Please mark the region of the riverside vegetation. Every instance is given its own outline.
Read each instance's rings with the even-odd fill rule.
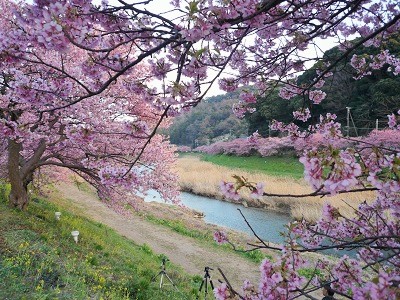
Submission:
[[[56,190],[46,197],[37,197],[33,195],[31,203],[26,211],[22,212],[11,209],[7,206],[6,199],[9,192],[9,185],[0,184],[0,208],[2,212],[0,236],[0,276],[5,279],[0,283],[0,299],[129,299],[195,299],[202,277],[198,275],[191,276],[175,265],[168,266],[168,273],[179,288],[180,294],[168,286],[161,291],[158,288],[158,280],[152,284],[151,279],[159,270],[160,262],[164,255],[156,255],[147,244],[139,246],[118,234],[106,225],[92,221],[74,213],[77,209],[67,200],[62,198]],[[216,225],[207,225],[198,219],[196,225],[183,218],[178,218],[172,211],[181,214],[182,210],[160,204],[153,204],[164,207],[153,214],[154,210],[143,208],[135,214],[155,224],[167,227],[180,234],[200,241],[212,250],[217,247],[232,253],[232,247],[228,244],[217,246],[212,237]],[[274,251],[244,251],[244,245],[239,243],[247,240],[240,234],[234,239],[235,233],[230,231],[230,235],[238,250],[237,254],[258,263],[265,258],[274,260]],[[70,182],[87,193],[92,195],[93,191],[86,183],[79,181]],[[79,228],[80,238],[78,245],[74,243],[70,234],[71,230]],[[313,270],[304,267],[301,273],[308,277]],[[57,221],[54,216],[55,211],[62,211],[61,221]]]
[[[191,276],[182,271],[180,267],[173,266],[168,273],[179,288],[180,293],[170,288],[159,291],[158,282],[151,284],[151,278],[158,273],[163,255],[157,255],[146,245],[139,246],[119,235],[113,230],[103,224],[94,222],[58,207],[42,198],[35,197],[26,211],[20,212],[10,209],[7,205],[5,200],[9,192],[9,185],[1,184],[0,189],[0,208],[1,212],[0,227],[0,299],[161,299],[193,299],[201,281],[201,276]],[[77,245],[72,240],[71,231],[79,228],[81,235],[89,238],[82,238]],[[54,217],[55,211],[62,211],[62,221],[57,221]]]
[[[190,192],[223,200],[226,200],[222,194],[219,187],[221,180],[231,181],[234,174],[243,176],[252,182],[263,182],[267,184],[265,190],[271,193],[280,194],[287,194],[289,189],[291,194],[307,194],[312,192],[312,190],[303,179],[300,179],[302,172],[301,166],[299,162],[295,163],[295,158],[269,157],[264,158],[260,157],[237,157],[222,155],[213,156],[209,155],[185,154],[179,157],[177,167],[177,171],[180,177],[179,181],[181,190]],[[290,198],[288,197],[264,197],[260,200],[254,200],[246,193],[241,193],[241,202],[245,205],[257,206],[290,214],[293,218],[297,219],[306,218],[307,220],[314,221],[320,218],[323,204],[328,201],[334,206],[340,209],[341,213],[348,216],[352,215],[354,210],[347,202],[354,206],[366,200],[372,200],[374,196],[374,192],[365,192],[361,193],[352,193],[345,196],[341,195],[332,196],[323,198],[319,197]],[[288,173],[283,172],[282,170],[288,169],[287,164],[291,164]]]

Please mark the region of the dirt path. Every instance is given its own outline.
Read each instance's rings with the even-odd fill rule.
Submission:
[[[175,264],[182,266],[184,270],[190,274],[203,275],[204,267],[208,266],[216,270],[211,273],[214,283],[221,277],[216,269],[221,268],[234,286],[239,287],[242,285],[244,279],[248,279],[255,283],[259,280],[258,264],[249,261],[233,253],[211,249],[196,240],[189,237],[183,236],[167,228],[149,222],[138,217],[133,217],[129,218],[118,214],[108,208],[101,202],[96,199],[95,195],[78,189],[76,185],[70,184],[58,184],[57,188],[64,198],[69,200],[79,214],[86,216],[98,222],[104,223],[115,230],[120,234],[132,240],[137,244],[141,245],[145,243],[151,247],[156,254],[164,254]]]

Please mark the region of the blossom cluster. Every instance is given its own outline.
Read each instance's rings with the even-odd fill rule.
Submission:
[[[215,232],[214,233],[214,240],[219,244],[227,243],[228,242],[228,238],[227,234],[223,231],[217,231]]]
[[[350,250],[357,249],[357,257],[343,255],[336,264],[325,260],[317,261],[311,287],[322,287],[325,281],[331,282],[333,290],[345,294],[351,293],[353,299],[378,299],[383,297],[396,300],[397,286],[400,276],[397,266],[400,260],[397,250],[400,245],[398,240],[400,211],[400,182],[397,175],[400,169],[400,150],[399,146],[400,130],[390,129],[371,132],[368,136],[350,141],[341,139],[337,134],[327,134],[326,126],[334,126],[334,116],[326,118],[321,118],[322,124],[316,127],[317,132],[309,136],[297,146],[305,151],[300,160],[305,166],[305,178],[317,192],[332,194],[349,191],[353,188],[372,187],[377,189],[377,199],[371,203],[362,203],[358,208],[354,208],[354,217],[343,216],[339,209],[327,203],[324,205],[321,218],[313,224],[304,220],[294,222],[288,225],[287,242],[281,246],[283,252],[276,263],[266,259],[261,266],[262,276],[258,289],[248,282],[244,284],[241,296],[245,299],[286,299],[297,295],[301,291],[306,291],[305,282],[310,282],[300,275],[303,267],[311,268],[300,256],[299,249],[312,252],[329,248]],[[239,179],[236,183],[237,189],[248,186]],[[378,263],[379,267],[376,271],[365,267]],[[249,138],[254,142],[258,142],[260,138],[256,135]],[[224,183],[234,188],[235,184]]]
[[[206,145],[197,147],[192,151],[205,153],[210,154],[223,154],[240,156],[257,155],[264,157],[280,154],[287,152],[294,152],[294,147],[291,141],[291,139],[286,137],[282,138],[264,138],[258,137],[253,135],[248,138],[241,138],[235,139],[231,141],[227,141],[217,142],[210,145]]]
[[[326,97],[326,93],[320,90],[313,90],[309,92],[309,99],[315,104],[320,104],[325,97]]]
[[[293,115],[296,120],[300,120],[304,122],[306,122],[310,117],[311,119],[311,114],[309,108],[306,108],[306,109],[298,111],[294,111],[293,114]]]
[[[379,48],[375,56],[353,56],[351,63],[362,77],[381,67],[397,76],[400,70],[400,59],[386,50],[391,39],[396,37],[400,29],[398,1],[344,1],[319,0],[307,1],[212,0],[187,2],[174,0],[176,17],[170,18],[166,14],[138,8],[137,4],[109,4],[104,0],[99,6],[84,0],[37,0],[32,3],[0,0],[0,92],[0,138],[17,148],[15,163],[22,167],[8,170],[18,178],[20,170],[56,165],[71,169],[97,188],[102,198],[110,198],[114,206],[120,208],[129,201],[124,193],[156,189],[167,199],[176,199],[178,186],[169,166],[174,162],[174,148],[157,133],[157,129],[168,124],[165,120],[197,105],[214,83],[218,82],[224,91],[233,91],[253,83],[260,95],[267,94],[270,82],[281,85],[280,97],[288,100],[298,95],[303,96],[305,107],[319,104],[327,96],[319,89],[323,84],[322,74],[328,74],[336,64],[324,65],[312,87],[296,86],[294,78],[304,69],[307,62],[321,57],[303,57],[303,51],[320,43],[319,38],[336,39],[344,58],[361,45]],[[297,249],[317,251],[316,247],[324,247],[324,237],[337,248],[358,249],[358,260],[344,257],[334,266],[327,266],[326,274],[335,289],[356,299],[395,299],[399,278],[399,169],[400,161],[398,144],[382,145],[360,140],[349,147],[337,147],[343,137],[333,114],[328,114],[304,133],[296,124],[273,123],[276,129],[282,129],[289,134],[288,143],[307,138],[309,133],[322,136],[326,144],[306,148],[302,155],[307,179],[317,192],[334,194],[354,188],[378,190],[376,201],[356,208],[352,218],[343,217],[335,209],[327,207],[324,214],[330,222],[322,220],[313,225],[303,221],[289,227],[287,242],[281,248],[281,256],[273,262],[263,261],[258,291],[247,282],[242,290],[248,299],[285,299],[299,296],[321,286],[315,281],[305,281],[300,271],[305,265]],[[231,144],[236,154],[255,152],[265,155],[283,150],[263,139],[254,138]],[[238,188],[247,188],[259,197],[264,189],[238,177],[239,186],[225,182],[220,185],[226,194],[238,199]],[[254,96],[244,91],[233,111],[240,117],[253,111]],[[232,292],[225,283],[215,289],[219,299],[226,299]],[[389,115],[389,126],[398,131],[396,115]],[[30,181],[35,177],[32,170],[24,180]],[[358,36],[357,42],[348,42],[348,36]],[[307,119],[305,110],[304,115],[296,114],[299,119]],[[141,120],[132,123],[123,120]]]
[[[393,129],[396,128],[399,130],[400,130],[400,124],[398,124],[396,115],[393,113],[389,115],[387,115],[388,119],[388,126]],[[400,116],[400,110],[398,110],[397,113],[398,116]]]
[[[400,59],[393,55],[388,52],[390,51],[386,49],[375,55],[363,56],[359,56],[354,54],[351,59],[351,64],[358,74],[355,78],[358,79],[365,76],[370,75],[372,70],[382,69],[385,65],[387,67],[387,71],[392,73],[396,76],[400,74]]]
[[[236,201],[240,199],[240,196],[234,184],[230,182],[228,182],[222,181],[220,184],[220,189],[223,195],[227,197],[229,199],[236,200]]]
[[[356,160],[352,153],[347,150],[341,150],[337,151],[336,149],[322,151],[320,150],[312,149],[308,151],[305,151],[304,155],[300,157],[300,161],[304,166],[305,180],[316,190],[320,190],[323,186],[323,190],[333,195],[340,191],[348,191],[357,186],[359,182],[357,178],[362,174],[361,166]],[[329,170],[328,174],[325,172]]]

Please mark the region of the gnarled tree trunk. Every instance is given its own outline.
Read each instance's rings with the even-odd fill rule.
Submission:
[[[31,183],[33,179],[33,175],[37,167],[41,157],[46,149],[46,143],[44,139],[40,140],[35,150],[34,148],[33,155],[28,159],[23,158],[20,153],[23,149],[22,143],[8,138],[8,176],[11,186],[11,190],[9,198],[9,202],[10,206],[23,210],[27,205],[29,201],[27,190],[29,183]]]
[[[28,203],[28,199],[27,186],[30,183],[25,180],[21,171],[20,160],[20,152],[22,149],[22,144],[10,139],[8,141],[8,176],[11,186],[11,191],[9,197],[9,206],[23,210]]]

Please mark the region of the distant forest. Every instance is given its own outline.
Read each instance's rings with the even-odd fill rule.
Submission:
[[[248,134],[248,124],[247,120],[239,119],[232,114],[232,105],[238,101],[238,93],[229,93],[208,98],[195,107],[189,112],[182,115],[174,119],[174,124],[170,127],[168,132],[171,142],[178,145],[185,145],[195,147],[208,144],[224,138],[228,139]]]
[[[264,137],[277,134],[269,130],[269,122],[274,119],[285,122],[293,121],[292,111],[299,109],[303,103],[302,97],[285,100],[278,96],[279,86],[265,97],[258,98],[255,106],[256,112],[246,115],[244,119],[237,119],[232,112],[232,105],[239,100],[239,92],[229,93],[208,98],[189,112],[176,118],[167,133],[174,144],[195,147],[212,143],[221,140],[226,140],[249,135],[257,130]],[[370,76],[357,80],[353,78],[356,74],[349,62],[353,54],[362,55],[376,54],[376,50],[368,48],[362,48],[348,57],[342,64],[337,65],[331,77],[326,78],[326,83],[321,89],[326,92],[327,97],[321,104],[312,106],[311,110],[314,117],[310,122],[314,122],[319,115],[328,112],[334,112],[342,126],[346,131],[347,115],[347,107],[350,107],[351,119],[349,130],[350,136],[364,135],[374,129],[378,119],[378,126],[382,128],[387,126],[387,115],[397,111],[400,107],[400,76],[395,76],[385,68],[374,70]],[[323,59],[301,75],[298,79],[298,84],[306,84],[316,77],[316,71],[321,64],[332,61],[342,53],[335,47],[325,52]],[[396,39],[392,39],[386,48],[393,54],[400,52],[400,34]],[[310,124],[301,122],[296,124],[304,127]]]

